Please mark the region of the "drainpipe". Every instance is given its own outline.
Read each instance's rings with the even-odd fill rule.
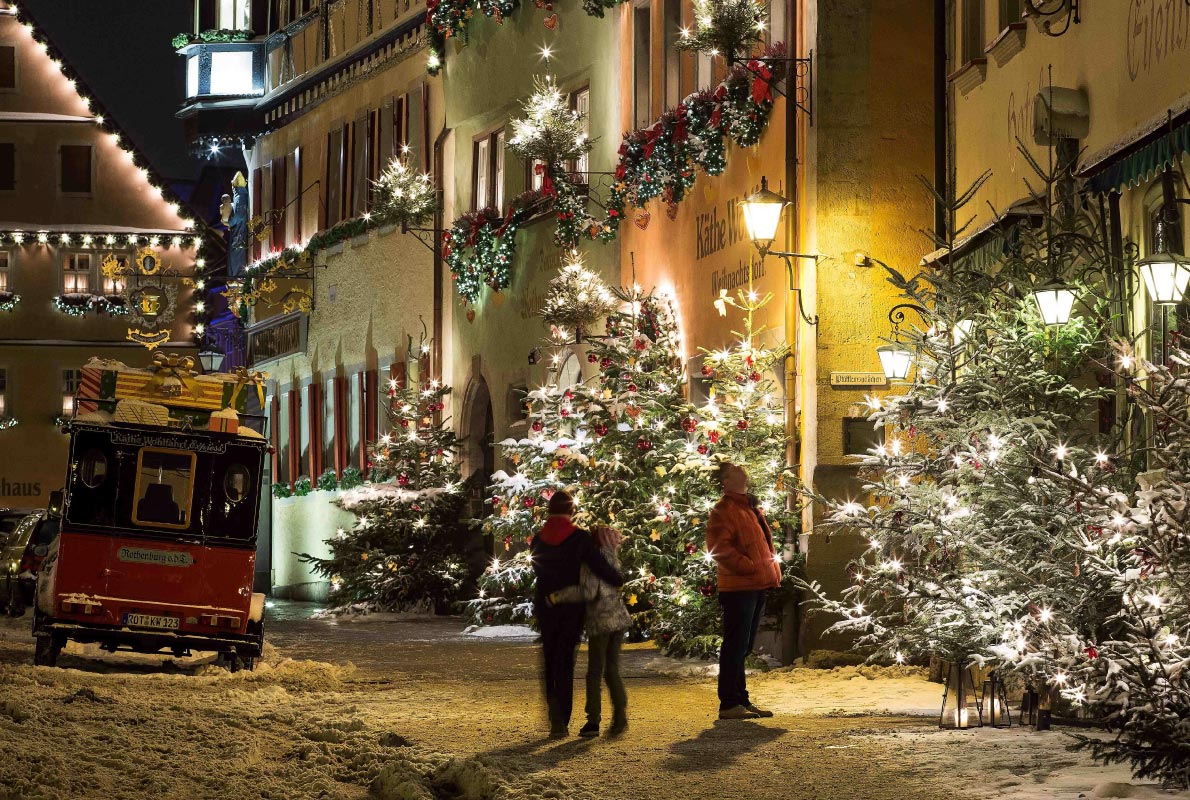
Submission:
[[[947,197],[948,170],[947,159],[948,122],[947,41],[947,0],[934,0],[934,68],[933,73],[934,93],[934,182],[936,191],[943,197]],[[940,204],[935,203],[934,225],[935,233],[938,237],[946,237],[946,221],[945,210]]]
[[[433,253],[434,283],[434,303],[432,333],[432,359],[431,374],[436,369],[440,380],[446,380],[442,362],[442,344],[444,320],[444,278],[443,274],[444,264],[441,251],[441,245],[444,228],[444,209],[441,201],[437,206],[434,217]],[[444,124],[433,145],[433,164],[434,184],[442,189],[444,185],[444,165],[443,144],[451,130]],[[429,92],[423,92],[423,97],[427,96]]]
[[[797,298],[791,285],[786,293],[785,324],[786,338],[790,349],[785,369],[786,423],[791,442],[786,462],[796,474],[800,473],[801,459],[796,399],[798,390],[797,369],[799,319],[794,307]],[[789,239],[797,252],[803,252],[800,240],[800,208],[797,178],[798,148],[798,109],[795,101],[796,85],[789,87],[789,83],[796,83],[796,66],[787,79],[787,87],[792,89],[785,105],[785,194],[795,202],[787,216]],[[791,665],[799,654],[799,642],[802,629],[801,608],[801,596],[799,591],[782,608],[781,649],[781,663]],[[785,0],[788,9],[786,37],[788,55],[796,58],[802,55],[798,32],[800,24],[800,0]],[[785,549],[787,554],[797,552],[796,539],[792,548],[787,542]],[[791,270],[789,281],[795,280],[796,273]]]

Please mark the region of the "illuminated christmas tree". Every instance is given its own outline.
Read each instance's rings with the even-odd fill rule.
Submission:
[[[468,572],[463,547],[466,530],[462,522],[464,503],[455,437],[448,420],[441,418],[450,389],[436,380],[406,387],[391,381],[387,410],[392,428],[370,447],[370,482],[342,493],[335,502],[357,517],[353,529],[338,529],[327,541],[332,555],[321,558],[302,553],[302,559],[312,564],[315,572],[331,582],[330,602],[335,605],[363,604],[371,608],[391,610],[430,608],[442,613],[459,597]]]

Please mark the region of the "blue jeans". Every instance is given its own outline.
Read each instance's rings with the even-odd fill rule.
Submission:
[[[721,710],[749,704],[750,700],[746,684],[745,662],[748,655],[752,650],[764,610],[766,594],[764,590],[719,592],[719,601],[723,611],[723,638],[719,658],[718,694]]]

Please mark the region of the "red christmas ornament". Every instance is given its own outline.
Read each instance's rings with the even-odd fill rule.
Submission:
[[[573,399],[574,396],[572,391],[568,388],[564,393],[564,399],[569,400]]]
[[[643,351],[648,348],[648,343],[643,339],[639,338],[635,340],[634,345],[635,349]]]
[[[703,596],[709,598],[713,596],[715,592],[716,587],[712,584],[705,584],[700,587],[700,591]]]
[[[714,371],[713,367],[709,364],[704,364],[701,369],[702,376],[710,377],[713,375]]]
[[[602,437],[607,434],[609,429],[607,425],[603,424],[600,424],[595,427],[594,431],[597,436]]]
[[[1093,646],[1090,646],[1084,649],[1086,654],[1090,659],[1098,659],[1098,653],[1097,648]]]
[[[758,372],[754,371],[749,375],[749,379],[753,382],[760,382],[762,375]]]
[[[409,423],[409,419],[400,419],[399,422],[402,428],[408,428]]]
[[[402,473],[398,477],[398,483],[400,486],[404,486],[408,484],[409,480],[408,474]]]
[[[687,543],[685,546],[685,551],[687,555],[693,555],[697,549],[693,543]]]
[[[740,419],[736,425],[737,429],[743,431],[748,428],[748,421],[745,419]]]
[[[630,383],[627,387],[627,391],[631,393],[635,393],[639,390],[635,383]]]
[[[566,408],[562,408],[559,413],[561,417],[565,418],[569,416],[570,415],[570,411]]]
[[[708,435],[711,443],[718,443],[720,438],[720,432],[716,430],[711,430]]]
[[[543,427],[541,421],[534,421],[531,426],[531,429],[535,432],[540,432]]]
[[[527,508],[533,508],[535,504],[535,499],[532,497],[526,497],[523,501],[523,505]]]
[[[597,355],[594,353],[588,353],[588,363],[595,363],[599,360]]]
[[[651,449],[652,445],[651,441],[643,437],[637,440],[636,446],[639,450],[643,451],[647,451]]]
[[[697,448],[698,453],[705,456],[708,451],[707,445],[703,444],[699,444]]]
[[[697,420],[692,417],[687,417],[682,420],[681,425],[683,430],[688,433],[693,433],[697,427]]]

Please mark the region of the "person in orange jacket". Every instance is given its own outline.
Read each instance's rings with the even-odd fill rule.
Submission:
[[[711,512],[707,527],[707,550],[718,566],[718,595],[723,614],[723,632],[719,664],[718,690],[720,719],[745,719],[773,716],[772,712],[758,707],[751,702],[746,684],[745,662],[753,647],[764,610],[766,591],[781,584],[781,572],[768,523],[752,496],[748,494],[748,476],[743,468],[729,462],[720,462],[717,476],[724,493]]]

